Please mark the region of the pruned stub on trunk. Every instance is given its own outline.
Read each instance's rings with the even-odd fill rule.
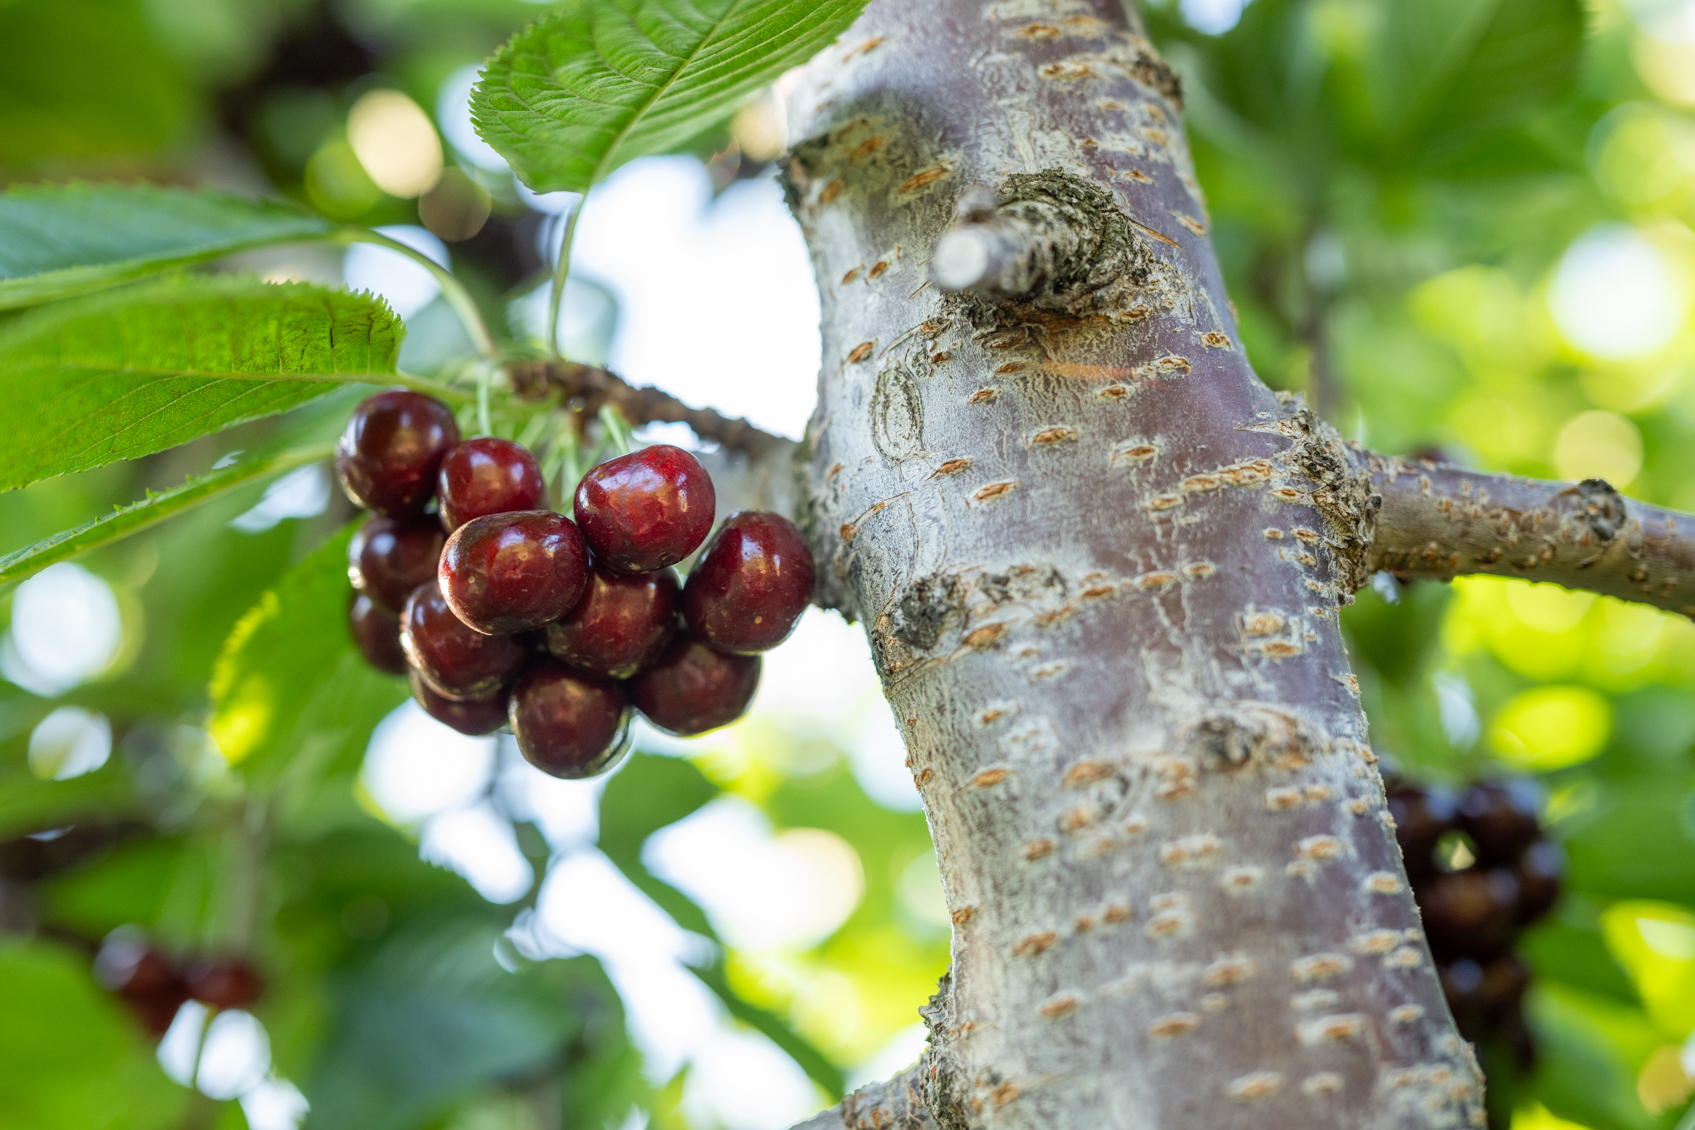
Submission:
[[[1377,500],[1356,457],[1298,401],[1270,393],[1249,369],[1207,236],[1207,214],[1184,144],[1177,81],[1115,0],[873,0],[861,22],[813,67],[792,100],[787,192],[810,243],[824,310],[820,401],[804,447],[804,523],[820,557],[821,599],[864,622],[930,818],[954,923],[952,976],[928,1011],[933,1042],[918,1076],[931,1116],[948,1128],[1461,1127],[1482,1122],[1480,1073],[1451,1025],[1407,888],[1336,614],[1363,579]],[[950,294],[931,283],[927,260],[946,231],[966,222],[999,224],[987,244],[1008,249],[991,285]]]

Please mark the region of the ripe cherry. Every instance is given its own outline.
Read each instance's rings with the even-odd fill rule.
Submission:
[[[629,683],[631,702],[657,727],[680,736],[694,736],[728,724],[743,716],[758,685],[762,661],[759,656],[731,655],[716,651],[690,633],[682,633],[670,645],[657,661]]]
[[[750,654],[773,648],[788,636],[811,599],[815,580],[814,559],[798,529],[786,519],[773,513],[749,511],[732,515],[719,530],[689,576],[684,592],[683,613],[690,627],[715,648],[731,653]]]
[[[521,637],[488,635],[475,631],[460,620],[448,605],[436,582],[420,586],[408,601],[401,618],[403,646],[411,666],[435,692],[453,700],[485,698],[496,693],[503,684],[517,672],[529,654],[528,640]]]
[[[1485,782],[1473,785],[1461,796],[1456,819],[1460,828],[1470,835],[1477,845],[1479,859],[1487,864],[1509,863],[1517,859],[1538,835],[1537,789],[1530,781]]]
[[[572,669],[547,656],[537,659],[515,685],[510,699],[509,720],[523,756],[538,768],[555,777],[573,779],[589,777],[609,769],[627,750],[627,711],[624,690],[617,682]]]
[[[1486,957],[1501,952],[1509,945],[1517,929],[1518,881],[1513,872],[1505,869],[1474,869],[1435,876],[1418,896],[1424,926],[1432,947],[1440,954]]]
[[[150,945],[134,931],[125,928],[108,937],[95,958],[94,973],[100,984],[119,995],[132,1009],[148,1032],[155,1037],[162,1036],[170,1026],[182,1004],[189,999],[189,990],[171,958]]]
[[[438,495],[441,524],[449,533],[475,518],[497,513],[542,509],[546,503],[546,486],[536,459],[528,449],[513,441],[494,437],[478,437],[460,443],[447,453],[438,472]]]
[[[488,515],[474,520],[456,530],[447,542],[439,567],[440,586],[452,610],[471,628],[487,634],[506,634],[538,628],[566,614],[580,598],[588,583],[588,556],[577,528],[567,519],[553,511],[535,510]]]
[[[366,521],[349,542],[349,576],[355,588],[389,611],[398,614],[413,590],[435,576],[445,537],[437,520],[427,515],[398,518],[376,515]]]
[[[337,445],[336,466],[343,488],[354,503],[383,514],[398,516],[422,513],[435,491],[438,468],[447,452],[460,438],[452,412],[438,400],[406,390],[390,390],[367,398],[354,412]]]
[[[1452,829],[1458,801],[1453,791],[1442,785],[1421,786],[1400,784],[1387,791],[1387,807],[1395,823],[1395,834],[1403,854],[1406,870],[1413,883],[1418,884],[1434,870],[1432,854],[1440,838]]]
[[[545,639],[549,651],[569,665],[612,678],[629,678],[658,656],[675,631],[679,586],[670,569],[631,575],[617,574],[597,563],[592,566],[585,594],[564,618],[547,626]]]
[[[367,595],[355,592],[352,596],[349,612],[349,628],[355,642],[368,663],[378,670],[393,674],[405,674],[407,670],[407,657],[401,643],[401,626],[399,616],[375,604]]]
[[[246,1009],[256,1003],[262,995],[263,983],[257,971],[249,964],[238,959],[202,958],[191,963],[185,975],[186,986],[192,998],[215,1009]]]
[[[697,548],[711,530],[717,498],[709,475],[694,456],[679,448],[661,443],[605,462],[590,470],[578,484],[574,500],[574,515],[597,559],[612,570],[628,573],[650,572],[675,564]]]
[[[1520,858],[1517,871],[1520,890],[1518,920],[1521,925],[1531,924],[1546,915],[1559,898],[1566,864],[1565,854],[1560,845],[1551,841],[1539,839],[1531,844]]]
[[[408,676],[413,697],[429,716],[457,731],[468,736],[481,736],[493,733],[507,722],[507,697],[498,691],[485,699],[453,700],[438,694],[426,683],[415,669]]]

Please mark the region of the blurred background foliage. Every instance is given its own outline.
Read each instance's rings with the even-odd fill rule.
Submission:
[[[643,751],[603,787],[541,779],[504,743],[456,738],[404,705],[404,686],[358,668],[341,629],[341,531],[352,514],[317,467],[216,503],[0,595],[0,1127],[523,1128],[762,1130],[805,1116],[841,1086],[898,1070],[923,1043],[915,1015],[945,967],[948,925],[926,832],[857,630],[816,612],[774,657],[752,717],[703,743],[640,736]],[[1249,353],[1269,384],[1303,392],[1346,432],[1384,451],[1439,453],[1492,470],[1609,480],[1632,496],[1695,510],[1695,0],[1166,0],[1145,7],[1152,35],[1183,75],[1197,169]],[[1406,587],[1383,575],[1345,616],[1377,747],[1419,781],[1533,774],[1572,866],[1566,899],[1528,938],[1539,1069],[1497,1086],[1518,1130],[1689,1128],[1695,1041],[1695,626],[1652,610],[1512,580]],[[285,196],[334,219],[381,226],[451,264],[512,340],[539,340],[536,301],[564,204],[527,194],[470,131],[463,104],[479,60],[539,10],[518,0],[0,0],[0,181],[147,179]],[[0,495],[0,553],[19,547],[247,451],[332,438],[360,389],[166,453]],[[774,275],[749,191],[766,192],[783,131],[775,99],[761,98],[691,148],[629,184],[699,183],[713,228],[688,265]],[[185,1007],[158,1045],[90,972],[94,948],[126,927],[175,955],[248,954],[267,982],[252,1012]],[[226,267],[382,289],[410,324],[405,367],[424,374],[454,365],[467,344],[430,287],[368,249],[302,247],[239,257]],[[810,395],[816,338],[793,371],[746,354],[771,306],[745,285],[745,320],[720,327],[721,389],[672,382],[684,396],[803,405],[769,426],[796,434]],[[643,297],[614,277],[616,230],[567,295],[572,355],[612,360],[637,377]],[[809,289],[792,254],[781,287]],[[627,259],[654,257],[630,230]]]

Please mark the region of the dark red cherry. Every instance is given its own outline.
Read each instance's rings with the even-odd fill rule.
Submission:
[[[448,539],[439,567],[440,586],[451,608],[468,626],[487,634],[506,634],[538,628],[566,614],[580,598],[588,583],[588,556],[577,528],[567,519],[553,511],[535,510],[487,515],[458,528]]]
[[[1433,876],[1418,896],[1424,927],[1433,949],[1439,954],[1485,957],[1504,951],[1517,931],[1518,880],[1512,870],[1478,868]]]
[[[95,958],[94,971],[99,983],[120,996],[130,1007],[147,1031],[154,1037],[162,1036],[170,1026],[182,1004],[189,1000],[189,990],[173,961],[167,956],[127,930],[119,930],[108,938]]]
[[[1486,782],[1473,785],[1460,798],[1457,815],[1458,826],[1472,837],[1477,846],[1479,860],[1486,865],[1512,863],[1538,835],[1538,790],[1530,781],[1520,781]]]
[[[546,486],[536,459],[528,449],[514,441],[493,437],[478,437],[460,443],[446,454],[438,475],[438,495],[441,524],[449,533],[475,518],[498,513],[542,509],[546,504]]]
[[[591,567],[589,584],[583,597],[564,618],[547,626],[545,639],[549,651],[569,665],[612,678],[629,678],[657,657],[675,632],[679,586],[670,570],[630,575],[617,574],[597,563]]]
[[[409,680],[413,698],[430,717],[467,736],[482,736],[494,733],[507,723],[507,697],[500,689],[487,698],[460,700],[449,699],[435,692],[415,670],[410,673]]]
[[[679,736],[697,735],[731,723],[744,715],[758,684],[762,661],[759,656],[730,655],[715,650],[687,631],[679,635],[653,665],[629,683],[631,701],[655,726]]]
[[[553,776],[572,779],[591,777],[612,767],[627,749],[627,710],[624,690],[617,682],[567,667],[550,657],[539,657],[518,681],[509,699],[509,720],[522,755],[536,767]]]
[[[398,518],[376,515],[367,520],[349,542],[349,576],[355,588],[389,611],[398,614],[413,590],[435,576],[445,537],[438,521],[427,515]]]
[[[1560,845],[1551,841],[1539,839],[1531,844],[1520,858],[1517,871],[1520,890],[1518,920],[1521,925],[1528,925],[1542,918],[1554,905],[1560,896],[1566,864],[1565,854]]]
[[[380,607],[364,594],[354,592],[349,610],[349,628],[355,642],[368,663],[378,670],[392,674],[405,674],[407,670],[407,657],[401,643],[401,626],[399,616]]]
[[[811,599],[815,580],[814,560],[798,529],[786,519],[770,512],[745,511],[731,516],[722,526],[690,574],[684,591],[683,614],[692,629],[718,650],[750,655],[773,648],[788,636]]]
[[[436,490],[436,474],[445,455],[459,440],[459,432],[451,410],[433,398],[405,390],[389,390],[366,399],[354,412],[337,445],[336,468],[343,487],[352,502],[391,517],[422,513]]]
[[[1395,832],[1410,880],[1416,885],[1424,881],[1434,870],[1432,855],[1437,843],[1445,833],[1453,829],[1458,800],[1453,790],[1441,785],[1423,786],[1400,784],[1387,791],[1387,807],[1395,822]]]
[[[1484,1002],[1484,972],[1481,964],[1470,958],[1459,958],[1449,962],[1438,962],[1437,969],[1440,983],[1448,1005],[1460,1030],[1472,1039],[1477,1039],[1486,1020],[1486,1010]]]
[[[457,700],[485,698],[496,693],[520,668],[529,654],[529,641],[522,637],[485,635],[467,626],[454,614],[434,582],[419,587],[408,602],[401,618],[402,642],[410,664],[436,693]]]
[[[263,985],[260,976],[251,965],[238,959],[202,958],[190,964],[185,976],[186,985],[192,998],[215,1009],[247,1009],[262,997]]]
[[[1492,1019],[1518,1009],[1528,988],[1531,972],[1524,960],[1515,952],[1508,951],[1488,962],[1482,969],[1481,1004]]]
[[[578,484],[574,500],[574,515],[597,560],[613,570],[628,573],[650,572],[678,563],[699,546],[711,530],[717,498],[709,475],[693,455],[677,447],[660,444],[606,461],[589,471]]]

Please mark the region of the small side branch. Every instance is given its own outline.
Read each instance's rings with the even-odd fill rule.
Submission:
[[[1457,575],[1479,573],[1519,577],[1646,603],[1695,618],[1695,517],[1626,498],[1601,479],[1566,484],[1469,471],[1443,463],[1372,456],[1367,459],[1375,488],[1383,498],[1371,550],[1371,567],[1408,577],[1446,580]]]
[[[937,240],[929,264],[930,277],[939,289],[948,292],[969,292],[991,302],[1029,295],[1048,279],[1054,257],[1051,238],[1024,220],[1000,211],[994,193],[980,186],[966,192],[958,203],[955,223]]]
[[[921,1061],[887,1081],[869,1085],[848,1095],[841,1103],[796,1126],[791,1130],[941,1130],[922,1100],[919,1085]]]
[[[742,418],[729,418],[709,409],[692,408],[660,389],[649,386],[633,386],[607,370],[579,363],[556,360],[528,360],[509,363],[506,367],[520,396],[540,397],[550,392],[560,392],[565,402],[591,415],[604,406],[616,406],[631,423],[680,422],[689,426],[700,438],[745,453],[755,463],[793,450],[794,442],[763,431]]]

